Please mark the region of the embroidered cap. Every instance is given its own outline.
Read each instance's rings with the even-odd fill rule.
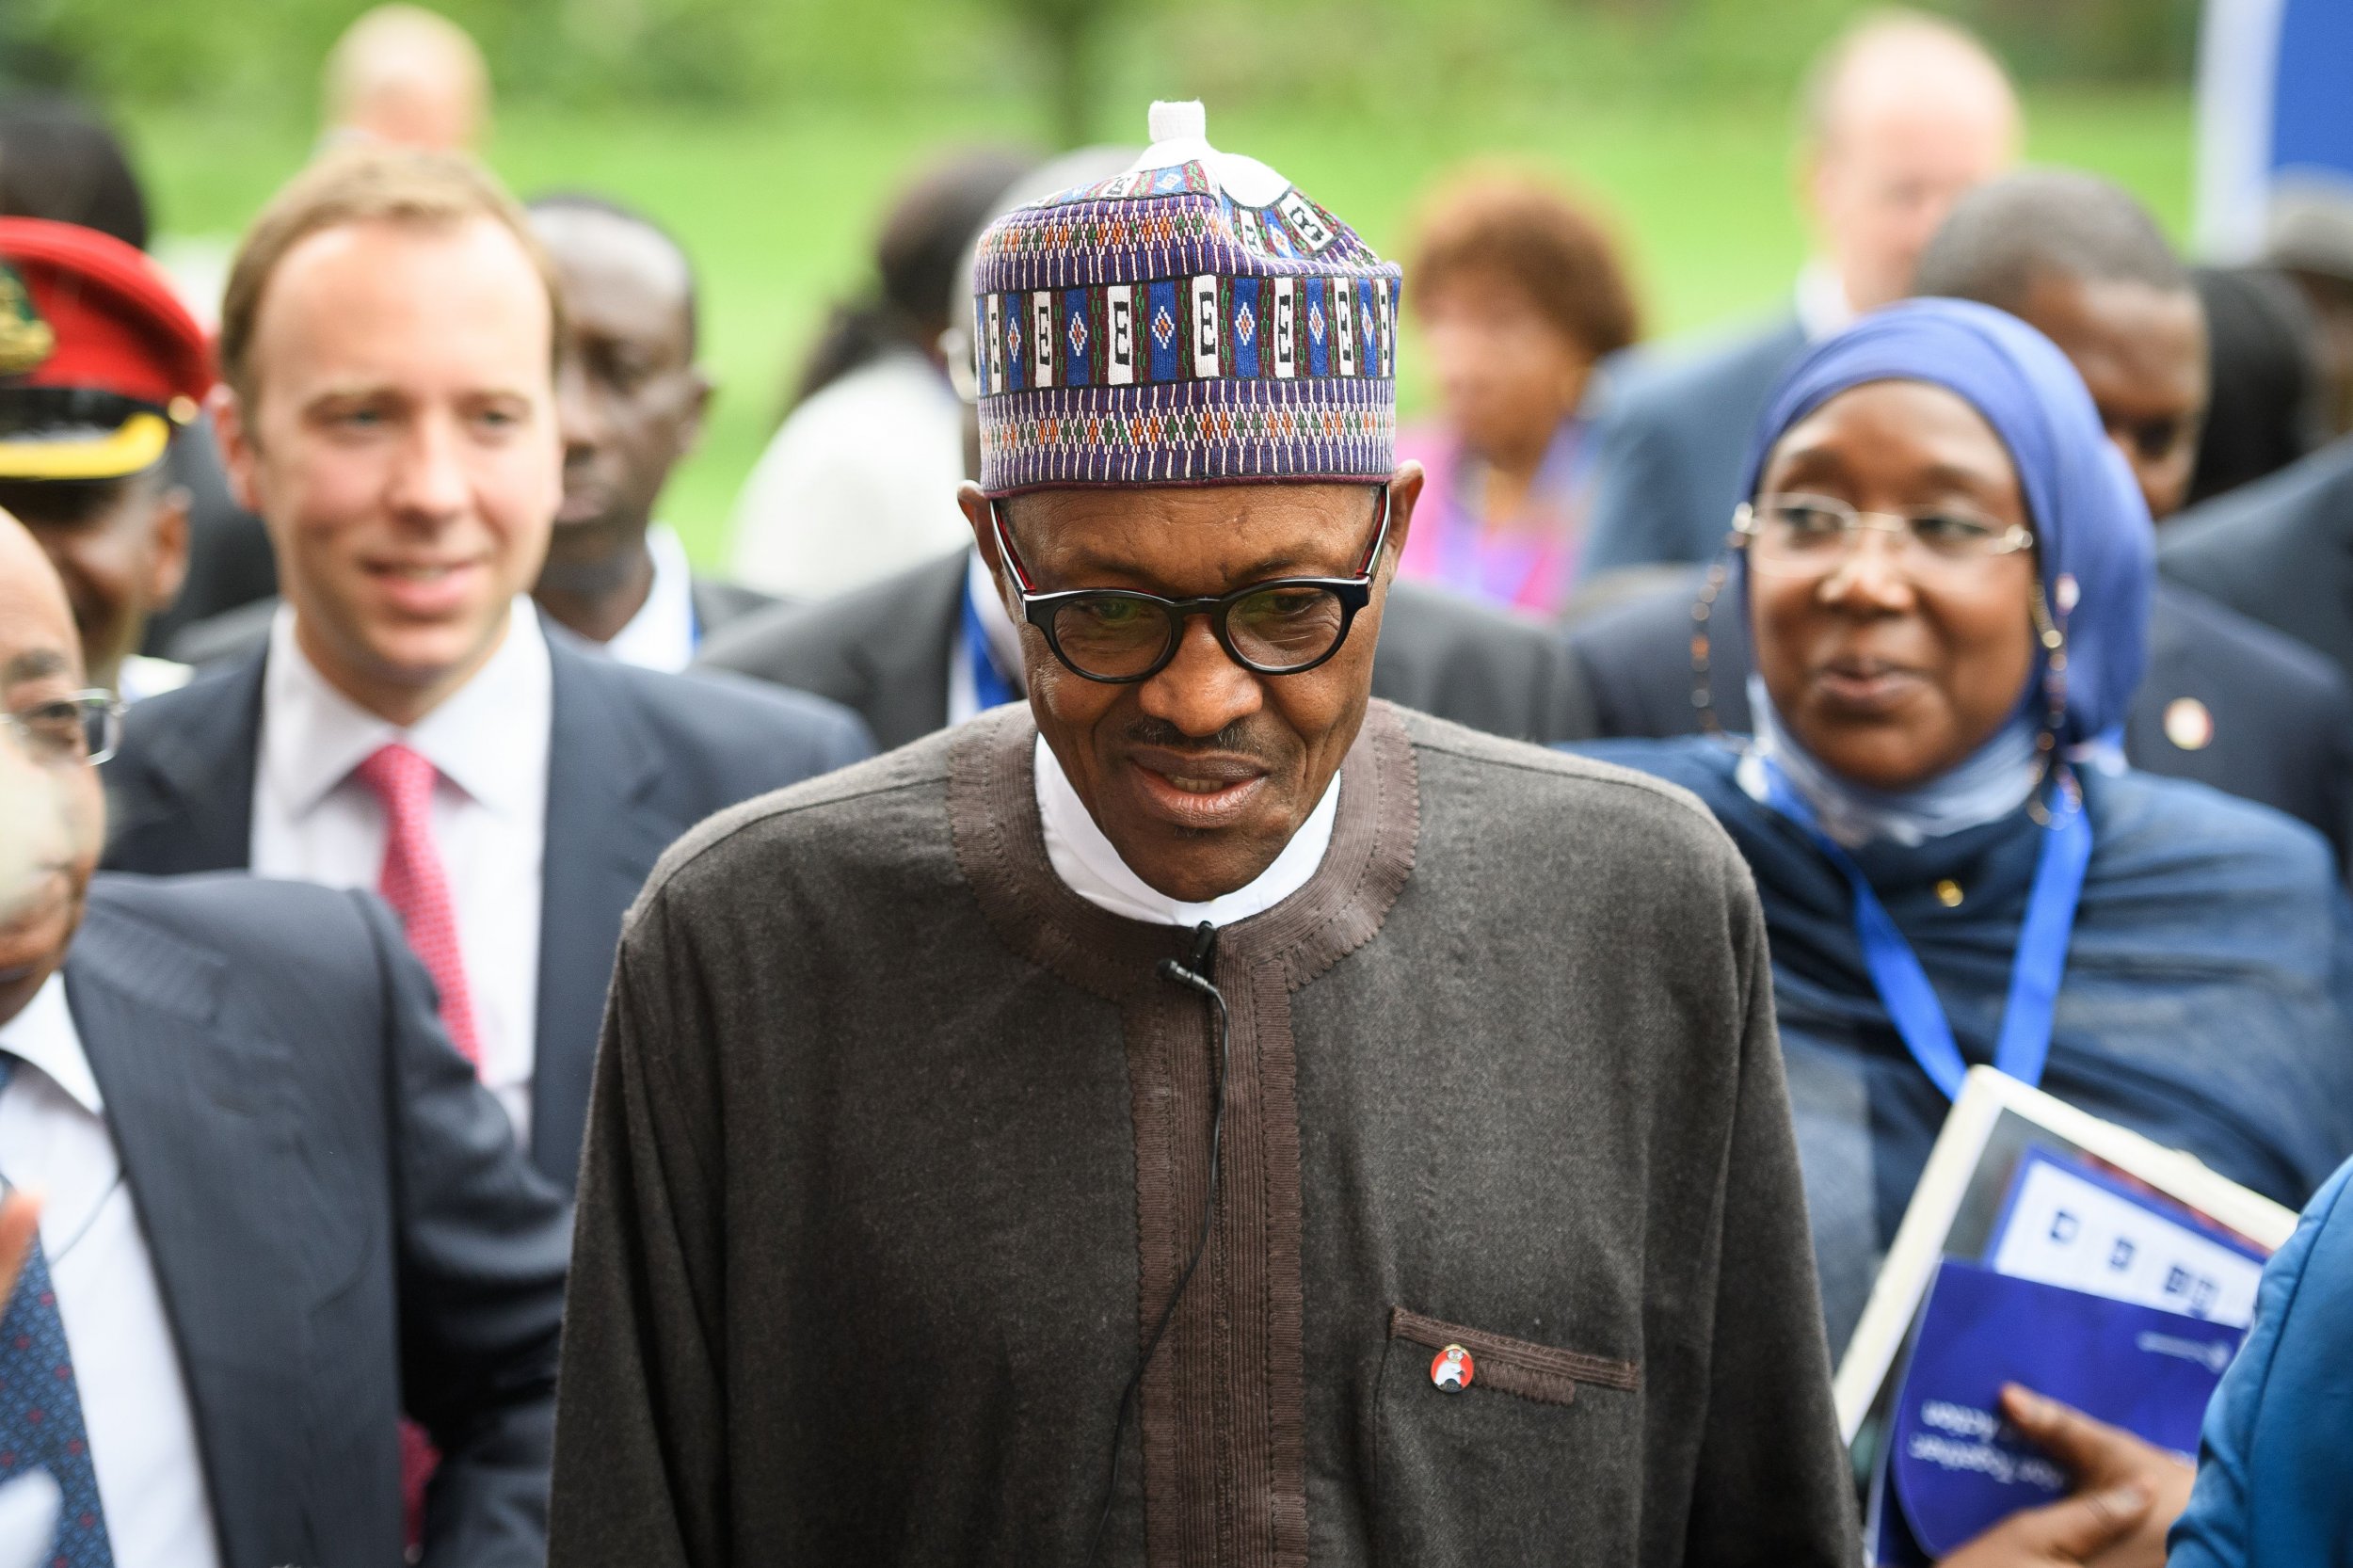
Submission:
[[[1152,144],[1127,172],[1015,209],[986,230],[977,247],[974,351],[984,491],[1000,496],[1035,488],[1331,480],[1381,483],[1394,471],[1394,360],[1400,274],[1341,222],[1261,162],[1211,148],[1199,103],[1154,103],[1149,120]]]

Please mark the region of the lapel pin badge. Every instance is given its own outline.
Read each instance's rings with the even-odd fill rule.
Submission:
[[[1443,1393],[1458,1394],[1468,1387],[1475,1376],[1475,1364],[1469,1352],[1460,1344],[1449,1344],[1434,1357],[1431,1368],[1431,1378],[1436,1388]]]

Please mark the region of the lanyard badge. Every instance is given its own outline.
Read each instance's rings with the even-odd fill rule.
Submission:
[[[2054,797],[2019,937],[1993,1066],[2028,1085],[2039,1084],[2047,1062],[2053,1020],[2074,917],[2088,872],[2092,837],[2078,789],[2063,773]],[[1948,1100],[1958,1096],[1966,1068],[1947,1018],[1922,965],[1851,856],[1826,834],[1811,808],[1789,784],[1783,771],[1768,759],[1769,804],[1803,830],[1846,878],[1852,893],[1855,928],[1875,989],[1911,1054]]]

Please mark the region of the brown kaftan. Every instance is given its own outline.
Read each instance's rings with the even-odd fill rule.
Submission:
[[[1214,968],[1234,1017],[1224,1186],[1210,1248],[1145,1384],[1107,1560],[1155,1564],[1846,1562],[1854,1549],[1753,895],[1731,845],[1686,795],[1618,771],[1499,742],[1375,704],[1346,765],[1333,844],[1306,888],[1220,935]],[[1035,810],[1029,718],[1018,709],[713,819],[664,860],[625,937],[592,1116],[561,1401],[554,1563],[1077,1563],[1099,1507],[1116,1395],[1194,1240],[1207,1173],[1215,1036],[1202,999],[1155,973],[1189,934],[1118,919],[1072,894],[1050,872]],[[1460,1342],[1478,1368],[1460,1395],[1433,1385],[1432,1358]]]

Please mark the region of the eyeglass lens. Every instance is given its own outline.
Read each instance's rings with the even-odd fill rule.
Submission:
[[[1329,655],[1338,642],[1348,618],[1338,595],[1320,587],[1270,585],[1234,600],[1225,608],[1225,633],[1236,656],[1259,673],[1280,673],[1311,664]],[[1053,630],[1061,656],[1081,673],[1100,678],[1131,679],[1149,671],[1171,649],[1181,630],[1169,607],[1122,594],[1086,594],[1056,609]]]
[[[1753,508],[1753,558],[1760,569],[1808,571],[1826,569],[1849,557],[1866,532],[1885,533],[1897,553],[1918,564],[1961,563],[1979,560],[2012,548],[2013,530],[1958,508],[1932,509],[1897,518],[1861,513],[1843,502],[1822,497],[1793,495],[1766,497]]]
[[[103,760],[113,752],[118,740],[119,713],[110,699],[93,696],[49,701],[11,716],[36,754],[47,760]]]

